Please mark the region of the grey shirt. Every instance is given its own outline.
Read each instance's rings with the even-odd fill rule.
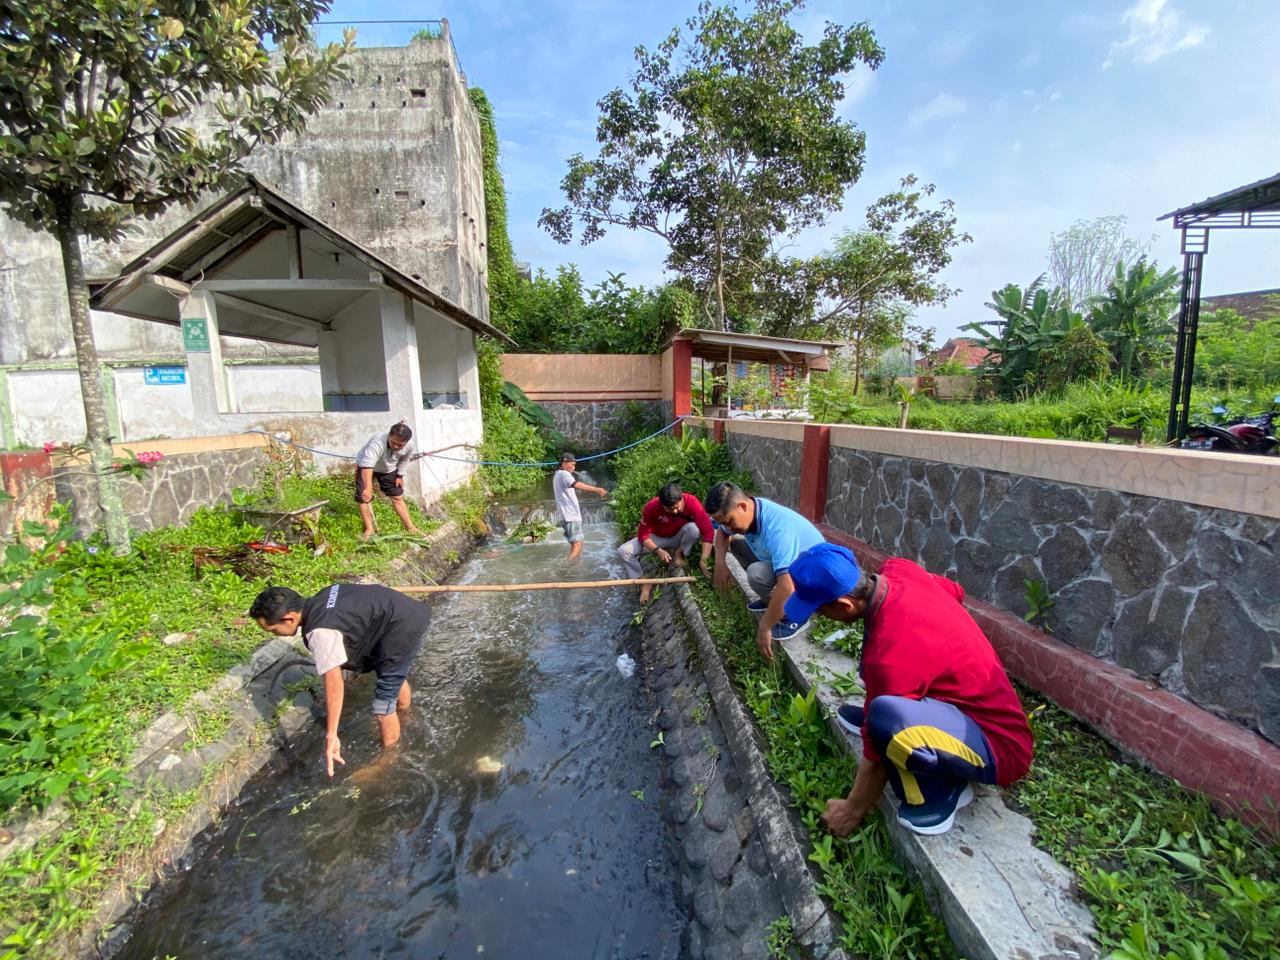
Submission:
[[[370,438],[357,455],[356,461],[357,467],[370,468],[377,473],[400,473],[404,462],[416,452],[416,447],[412,439],[396,452],[388,447],[388,435],[384,433]]]
[[[558,469],[553,478],[553,487],[558,519],[564,522],[581,522],[581,515],[574,485],[576,481],[573,473],[563,469]]]

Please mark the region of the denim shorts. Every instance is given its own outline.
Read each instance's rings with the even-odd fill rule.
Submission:
[[[376,678],[375,694],[372,703],[372,711],[375,716],[386,716],[395,712],[399,693],[406,680],[413,662],[421,649],[426,637],[424,632],[401,662],[378,672]]]
[[[561,524],[566,540],[571,544],[584,541],[583,525],[581,521],[562,521]]]

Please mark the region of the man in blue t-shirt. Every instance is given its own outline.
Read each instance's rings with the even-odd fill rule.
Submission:
[[[772,641],[790,638],[806,628],[806,624],[790,622],[784,616],[784,607],[794,588],[788,569],[801,552],[826,541],[815,526],[800,514],[765,498],[748,496],[734,483],[725,480],[711,487],[704,502],[708,514],[716,521],[714,582],[720,590],[728,586],[730,575],[726,560],[734,536],[741,536],[750,552],[746,565],[749,584],[759,599],[747,605],[760,616],[756,643],[766,660],[772,661]]]

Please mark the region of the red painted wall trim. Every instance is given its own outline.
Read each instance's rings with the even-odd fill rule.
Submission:
[[[1280,748],[1255,733],[1212,714],[1118,666],[1102,661],[1034,628],[1018,618],[981,601],[970,599],[965,604],[992,644],[1010,674],[1038,690],[1151,767],[1215,801],[1218,806],[1259,827],[1274,838],[1280,837]],[[819,528],[828,541],[849,547],[866,569],[877,570],[888,555],[824,523]]]
[[[798,512],[816,524],[824,519],[827,498],[830,433],[830,426],[818,424],[805,424],[803,433]]]
[[[687,340],[677,339],[672,343],[673,415],[677,417],[688,415],[692,412],[691,398],[692,388],[692,357],[693,343]],[[674,431],[676,436],[682,436],[682,425],[677,424]]]
[[[726,429],[726,422],[722,419],[717,419],[713,421],[713,442],[720,444],[725,443]]]

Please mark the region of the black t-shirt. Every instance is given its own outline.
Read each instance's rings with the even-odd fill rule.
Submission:
[[[419,640],[427,630],[430,622],[430,607],[397,591],[378,584],[334,584],[325,588],[304,603],[301,628],[303,636],[316,629],[332,629],[341,632],[347,657],[344,668],[363,673],[374,671],[381,673],[404,662],[413,652]]]

